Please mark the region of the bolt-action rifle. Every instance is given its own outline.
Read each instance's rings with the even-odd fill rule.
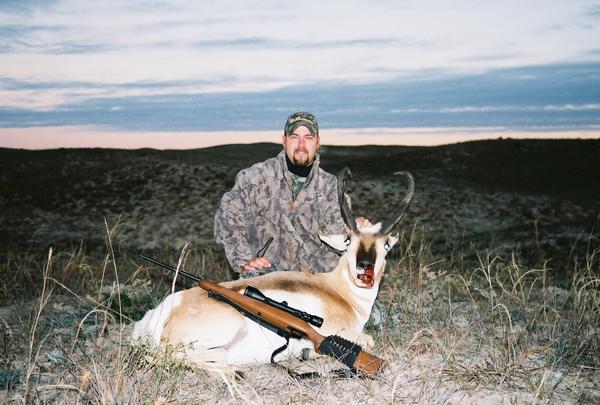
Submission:
[[[339,336],[333,335],[325,337],[310,326],[309,322],[320,327],[324,319],[290,307],[284,302],[280,303],[265,296],[258,289],[248,286],[243,294],[208,280],[203,279],[146,256],[140,255],[142,259],[146,260],[196,281],[201,288],[207,291],[209,296],[230,305],[255,322],[281,336],[288,342],[290,338],[300,339],[305,338],[312,342],[316,351],[321,354],[332,356],[353,370],[364,375],[371,377],[375,376],[384,364],[383,360],[362,350],[360,346]],[[275,355],[287,347],[287,343],[281,348],[275,351],[271,358],[272,363]]]

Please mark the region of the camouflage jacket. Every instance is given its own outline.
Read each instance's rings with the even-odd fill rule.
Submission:
[[[275,238],[265,254],[273,266],[271,270],[288,270],[324,272],[333,270],[337,264],[339,255],[319,239],[319,234],[339,234],[344,232],[345,228],[337,199],[337,179],[332,175],[319,168],[319,155],[317,155],[311,171],[304,185],[294,200],[292,193],[292,180],[286,164],[285,151],[281,151],[278,156],[257,164],[238,173],[234,187],[223,196],[214,221],[214,234],[216,242],[224,247],[227,258],[234,271],[238,272],[247,261],[255,257],[258,251],[270,237]]]

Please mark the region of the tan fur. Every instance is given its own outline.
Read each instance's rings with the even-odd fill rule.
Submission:
[[[335,288],[336,284],[342,284],[336,282],[336,278],[340,278],[338,273],[315,273],[317,274],[294,272],[273,272],[260,277],[249,279],[242,279],[231,282],[222,283],[223,285],[241,292],[248,286],[252,286],[262,291],[279,290],[291,292],[318,296],[327,302],[327,308],[336,308],[336,312],[343,315],[352,313],[352,308],[344,297],[342,293]],[[328,315],[335,316],[335,314],[326,314]]]
[[[214,325],[222,336],[229,336],[232,340],[240,326],[244,321],[243,316],[236,310],[230,306],[209,298],[207,292],[198,287],[183,291],[183,299],[180,305],[174,308],[164,325],[162,337],[165,343],[175,344],[193,342],[202,338],[205,336],[199,335],[198,324]],[[223,318],[221,317],[227,317],[229,322],[220,322]],[[210,347],[210,341],[207,345]]]
[[[320,297],[325,303],[325,312],[319,315],[325,319],[323,326],[319,328],[321,332],[338,333],[346,334],[352,328],[356,310],[360,312],[358,308],[353,308],[347,300],[348,291],[341,287],[345,284],[339,280],[340,272],[324,273],[313,274],[296,272],[275,272],[251,279],[243,279],[220,283],[224,286],[242,293],[247,286],[253,286],[268,295],[269,291],[280,290]],[[174,309],[165,323],[162,336],[164,343],[175,344],[191,342],[208,338],[209,334],[215,334],[214,328],[218,329],[220,336],[231,343],[244,322],[244,316],[227,304],[218,301],[209,297],[207,292],[198,287],[183,291],[183,298],[181,304]],[[206,329],[207,333],[199,336],[198,325],[210,325],[211,330]],[[227,318],[227,322],[222,321]]]
[[[274,272],[253,278],[224,282],[220,284],[242,293],[247,286],[253,286],[269,297],[278,301],[287,300],[291,307],[324,318],[322,326],[313,328],[323,336],[337,335],[357,343],[367,350],[373,346],[373,338],[363,332],[363,328],[368,319],[385,266],[384,240],[391,241],[387,236],[368,232],[358,232],[352,236],[353,243],[343,245],[343,235],[334,236],[337,241],[329,240],[339,248],[349,247],[348,251],[341,257],[335,270],[328,273]],[[209,296],[206,292],[198,287],[174,294],[169,306],[155,309],[166,314],[152,323],[150,317],[143,317],[135,336],[142,336],[145,330],[159,330],[161,344],[184,345],[187,349],[184,356],[199,363],[209,370],[226,369],[230,366],[255,362],[267,362],[272,351],[281,345],[283,339],[259,327],[232,307]],[[367,287],[357,281],[356,259],[378,262],[374,285]],[[296,340],[289,348],[286,355],[297,355],[305,348],[312,348],[312,344],[305,340]]]

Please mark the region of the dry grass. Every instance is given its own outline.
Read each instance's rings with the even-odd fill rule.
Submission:
[[[32,293],[34,300],[14,298],[12,304],[1,308],[0,339],[0,399],[13,402],[114,403],[178,402],[273,403],[580,403],[600,401],[600,248],[589,243],[584,250],[574,249],[567,268],[555,269],[541,251],[538,266],[524,266],[516,252],[506,258],[489,250],[449,249],[447,256],[433,255],[428,235],[416,228],[404,234],[390,261],[378,301],[386,315],[380,332],[370,328],[376,338],[375,353],[388,361],[385,371],[377,379],[340,379],[328,376],[313,380],[296,380],[272,365],[245,367],[243,377],[210,375],[176,356],[177,348],[165,348],[159,353],[140,343],[130,344],[131,323],[171,291],[171,280],[159,270],[141,266],[132,255],[113,248],[113,237],[119,226],[107,227],[106,254],[102,257],[89,256],[81,246],[69,252],[49,252],[44,259],[25,254],[7,254],[0,268],[5,302],[11,289]],[[222,257],[209,249],[186,252],[184,269],[219,281],[229,278]],[[326,372],[337,365],[323,359],[304,363],[290,362],[292,367]],[[178,262],[173,253],[155,252],[166,261]]]

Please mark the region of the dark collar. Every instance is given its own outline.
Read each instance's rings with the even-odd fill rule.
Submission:
[[[286,155],[285,155],[287,167],[290,172],[298,176],[306,178],[309,175],[314,164],[314,162],[310,164],[312,165],[306,166],[302,166],[294,164],[289,158],[286,153]]]

